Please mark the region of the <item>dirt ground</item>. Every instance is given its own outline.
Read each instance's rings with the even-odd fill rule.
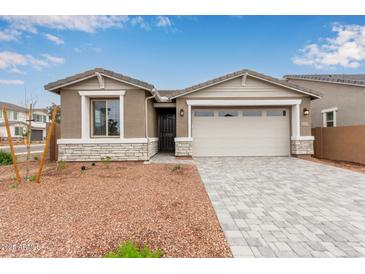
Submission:
[[[145,244],[154,249],[161,249],[167,257],[231,257],[230,252],[208,197],[195,166],[191,165],[182,165],[177,171],[172,164],[115,163],[105,164],[97,162],[95,167],[88,163],[66,163],[65,169],[57,169],[56,164],[48,163],[41,184],[30,182],[13,187],[12,166],[0,167],[0,257],[100,257],[112,250],[121,243],[131,240],[141,245]],[[80,169],[84,164],[86,171]]]
[[[364,173],[365,175],[365,165],[360,164],[356,163],[347,162],[341,161],[328,160],[324,159],[320,159],[313,157],[309,158],[308,159],[308,160],[324,164],[326,164],[334,166],[351,170],[357,172]]]

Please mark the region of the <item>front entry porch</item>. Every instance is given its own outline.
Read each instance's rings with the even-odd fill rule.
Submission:
[[[159,109],[158,110],[158,128],[159,148],[159,152],[165,152],[174,153],[175,149],[175,143],[174,139],[176,135],[176,112],[175,108],[161,108]]]

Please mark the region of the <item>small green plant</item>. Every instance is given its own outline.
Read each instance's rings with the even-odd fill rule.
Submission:
[[[145,245],[143,248],[137,247],[139,246],[134,243],[128,240],[126,243],[122,244],[115,250],[106,254],[104,257],[107,258],[159,258],[163,256],[163,252],[161,250],[153,251]]]
[[[86,166],[81,166],[80,171],[82,173],[86,172]]]
[[[176,163],[172,169],[173,172],[177,172],[177,171],[181,170],[181,165],[177,164]]]
[[[57,168],[58,170],[62,170],[65,169],[65,161],[61,160],[59,162],[58,160]]]
[[[106,156],[106,157],[101,158],[102,163],[106,166],[105,167],[109,168],[109,166],[111,162],[112,158],[110,156]]]
[[[10,153],[9,152],[1,151],[0,152],[0,166],[3,165],[11,165],[12,163],[12,158]]]
[[[38,156],[34,156],[33,159],[36,161],[38,161],[39,157]]]
[[[35,175],[31,175],[27,177],[26,176],[25,181],[35,182],[34,181],[36,180],[36,176]]]
[[[10,184],[9,187],[9,188],[13,189],[17,188],[18,184],[16,183],[12,183],[14,184]]]

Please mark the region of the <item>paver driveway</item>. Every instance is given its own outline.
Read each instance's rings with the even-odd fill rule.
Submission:
[[[218,157],[216,158],[196,158],[195,160],[204,183],[234,256],[240,257],[365,257],[365,175],[347,170],[289,157]]]

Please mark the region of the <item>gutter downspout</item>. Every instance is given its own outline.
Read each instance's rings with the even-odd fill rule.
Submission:
[[[153,94],[152,96],[148,97],[145,98],[145,137],[147,140],[147,159],[149,162],[149,144],[148,127],[148,114],[147,107],[148,100],[155,98],[157,94],[155,90],[152,90]]]

